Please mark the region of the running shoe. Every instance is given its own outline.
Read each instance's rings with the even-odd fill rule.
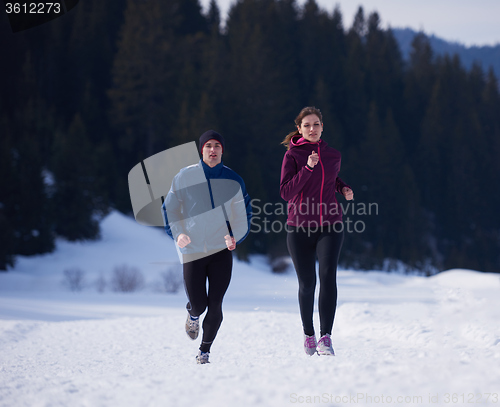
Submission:
[[[306,335],[304,335],[304,349],[306,353],[310,356],[312,356],[315,352],[316,354],[317,346],[317,342],[315,336],[315,335],[310,336]]]
[[[199,317],[193,318],[188,312],[188,315],[186,321],[185,327],[187,335],[193,340],[194,340],[198,337],[199,331]]]
[[[331,338],[329,334],[325,334],[325,335],[321,337],[317,345],[317,351],[319,355],[329,355],[334,356],[335,354],[333,349],[332,346]]]
[[[210,363],[209,360],[209,352],[202,352],[201,349],[196,357],[196,360],[198,364],[205,364]]]

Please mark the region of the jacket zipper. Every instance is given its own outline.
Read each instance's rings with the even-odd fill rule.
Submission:
[[[320,193],[320,206],[319,204],[320,210],[320,225],[321,227],[323,223],[322,218],[323,218],[322,211],[322,200],[324,185],[324,167],[322,163],[320,151],[320,147],[318,144],[318,152],[319,160],[322,170],[322,179]]]
[[[301,215],[301,208],[303,197],[303,192],[302,190],[300,197],[300,201],[298,207],[298,211],[296,212],[297,220],[299,219],[299,215]]]

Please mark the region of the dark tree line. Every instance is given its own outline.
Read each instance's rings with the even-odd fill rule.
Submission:
[[[497,77],[476,64],[467,71],[456,56],[435,57],[425,35],[414,38],[409,63],[404,62],[391,31],[382,29],[377,12],[366,16],[361,7],[349,28],[345,25],[339,8],[329,14],[311,0],[299,8],[294,0],[238,0],[231,8],[224,29],[215,0],[204,14],[198,0],[118,0],[111,2],[87,0],[63,17],[36,28],[13,35],[4,19],[0,19],[0,162],[0,269],[13,264],[16,255],[30,255],[52,251],[57,236],[72,240],[99,238],[99,220],[112,208],[131,214],[126,174],[135,164],[155,153],[198,138],[209,127],[220,131],[228,142],[223,161],[243,176],[256,206],[284,204],[279,195],[280,164],[285,150],[279,143],[293,127],[293,119],[304,105],[315,105],[324,114],[324,139],[343,153],[342,178],[354,187],[356,212],[346,214],[353,222],[363,221],[363,233],[346,234],[342,263],[364,268],[380,266],[385,259],[400,260],[413,267],[463,267],[500,272],[500,130],[500,96]],[[284,230],[275,229],[267,233],[263,226],[258,234],[256,229],[238,250],[240,257],[256,252],[277,256],[286,253]],[[286,219],[279,210],[266,218],[276,226]],[[376,202],[378,211],[369,215],[359,208]]]

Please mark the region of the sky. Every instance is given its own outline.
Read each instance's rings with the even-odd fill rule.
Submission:
[[[362,5],[366,14],[377,11],[382,21],[382,28],[411,28],[418,31],[422,30],[429,35],[434,35],[447,41],[458,42],[467,46],[478,45],[493,45],[500,44],[500,0],[368,0],[357,1],[351,0],[316,0],[320,7],[330,12],[334,11],[335,5],[339,4],[344,20],[344,27],[350,27],[358,7]],[[224,19],[230,6],[236,0],[216,0]],[[211,0],[201,0],[202,6],[206,9]],[[298,5],[303,5],[306,0],[297,0]]]

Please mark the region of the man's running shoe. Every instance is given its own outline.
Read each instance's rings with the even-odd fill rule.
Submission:
[[[192,317],[188,312],[188,315],[186,321],[185,327],[187,335],[193,340],[194,340],[198,337],[199,331],[199,317]]]
[[[332,346],[331,338],[329,334],[326,334],[322,337],[321,337],[317,345],[317,351],[319,355],[329,355],[334,356],[335,354],[333,349]]]
[[[198,364],[205,364],[210,363],[209,360],[209,352],[202,352],[201,349],[196,357],[196,360]]]
[[[315,336],[315,335],[310,336],[306,335],[304,335],[304,349],[306,353],[310,356],[311,356],[316,353],[317,347],[317,342]]]

